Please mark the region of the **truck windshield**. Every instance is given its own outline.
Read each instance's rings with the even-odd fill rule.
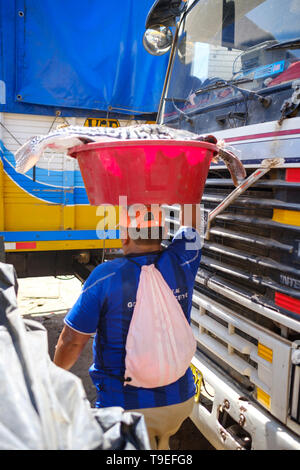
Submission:
[[[199,0],[189,11],[182,21],[179,32],[177,46],[173,60],[172,70],[162,108],[163,122],[175,120],[182,113],[186,114],[212,106],[220,105],[242,95],[241,88],[259,93],[266,93],[274,87],[300,78],[300,0],[225,0]]]

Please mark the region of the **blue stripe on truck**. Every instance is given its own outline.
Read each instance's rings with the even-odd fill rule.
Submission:
[[[12,242],[35,241],[50,241],[73,240],[115,239],[119,239],[119,230],[74,230],[64,230],[59,231],[8,231],[0,232],[0,236],[4,237],[5,242]]]

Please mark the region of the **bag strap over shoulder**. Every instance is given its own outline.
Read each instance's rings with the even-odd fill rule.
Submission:
[[[110,375],[113,377],[119,380],[124,384],[126,382],[130,383],[132,380],[132,378],[131,377],[123,378],[125,377]],[[141,264],[136,261],[130,257],[129,256],[125,256],[127,260],[137,265],[141,270],[144,265]],[[155,263],[153,263],[156,268],[157,268],[157,263],[160,258],[160,257],[163,252],[163,251],[160,252],[156,254],[156,259]]]
[[[129,256],[125,256],[127,260],[132,262],[140,268],[142,268],[143,265],[142,265],[130,257]],[[160,258],[161,254],[162,256],[163,251],[162,251],[157,254],[156,253],[156,258],[155,263],[153,263],[157,269],[157,263]],[[147,254],[149,254],[148,252]]]

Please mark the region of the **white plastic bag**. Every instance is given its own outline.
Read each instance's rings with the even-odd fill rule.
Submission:
[[[154,264],[142,266],[135,307],[130,325],[126,343],[125,372],[125,380],[132,379],[124,382],[137,387],[154,388],[167,385],[174,382],[184,375],[196,350],[196,342],[190,326],[178,301],[170,288]]]

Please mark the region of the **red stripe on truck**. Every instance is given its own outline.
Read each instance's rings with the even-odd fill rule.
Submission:
[[[300,300],[286,295],[281,293],[276,292],[275,295],[275,303],[276,305],[292,312],[300,315]]]
[[[36,242],[16,242],[16,249],[36,249]]]
[[[287,169],[286,170],[286,176],[285,178],[287,182],[300,182],[300,168],[289,168]]]

